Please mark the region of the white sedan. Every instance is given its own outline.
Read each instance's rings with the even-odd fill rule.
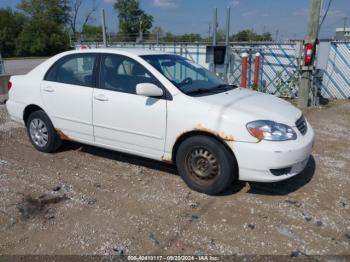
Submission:
[[[9,84],[9,99],[6,104],[8,112],[13,120],[24,123],[27,128],[29,138],[36,149],[43,152],[54,152],[61,144],[62,140],[70,140],[176,164],[179,173],[190,188],[208,194],[217,194],[230,187],[235,180],[266,182],[280,181],[298,174],[305,168],[312,150],[314,139],[313,129],[303,116],[302,112],[287,102],[274,96],[236,87],[229,85],[202,67],[181,56],[152,51],[131,49],[94,49],[65,52],[57,55],[44,62],[26,75],[11,77]]]

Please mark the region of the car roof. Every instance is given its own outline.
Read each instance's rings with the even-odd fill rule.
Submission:
[[[69,52],[72,53],[92,53],[90,52],[97,53],[110,53],[121,54],[131,56],[155,55],[168,54],[170,54],[161,51],[145,49],[137,48],[90,48],[88,49],[79,49],[71,51]]]

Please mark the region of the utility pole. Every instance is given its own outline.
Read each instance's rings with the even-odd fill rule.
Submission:
[[[139,25],[140,25],[139,31],[140,35],[140,37],[139,35],[140,39],[139,41],[142,42],[143,40],[143,35],[142,26],[143,20],[142,22],[142,17],[140,17]]]
[[[229,44],[230,28],[230,19],[231,11],[230,7],[227,8],[226,23],[226,36],[225,43],[227,47]]]
[[[344,20],[344,34],[345,34],[347,26],[347,18],[345,15]]]
[[[230,30],[231,10],[231,8],[229,7],[227,8],[226,23],[226,37],[225,41],[226,49],[225,66],[225,79],[228,80],[228,76],[229,62],[230,54],[229,50],[230,46],[229,44]]]
[[[209,25],[208,30],[208,42],[210,42],[211,32],[211,24],[209,21],[208,27]]]
[[[105,20],[105,13],[103,8],[102,7],[101,12],[102,25],[103,39],[104,47],[107,47],[106,29]]]
[[[213,46],[216,46],[217,42],[217,8],[214,9],[213,18]]]
[[[313,47],[313,52],[315,52],[316,41],[318,37],[318,35],[320,20],[321,0],[309,0],[311,1],[309,14],[309,18],[307,34],[305,39],[305,43],[313,44],[314,48]],[[298,106],[301,110],[307,108],[308,104],[309,96],[312,83],[312,78],[311,80],[312,75],[313,65],[307,66],[301,65],[301,73],[299,90],[298,95]]]
[[[214,61],[215,60],[214,57],[214,53],[215,47],[217,43],[217,24],[218,26],[217,21],[217,8],[214,9],[213,18],[213,72],[216,73],[216,65]]]

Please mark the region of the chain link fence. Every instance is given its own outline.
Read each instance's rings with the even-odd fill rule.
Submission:
[[[259,91],[272,94],[283,97],[288,97],[293,98],[297,96],[299,75],[299,71],[298,71],[300,59],[300,50],[301,42],[295,42],[293,43],[284,44],[276,43],[254,44],[236,45],[232,45],[232,53],[230,61],[230,66],[229,77],[230,81],[238,85],[240,83],[241,75],[241,54],[244,52],[248,54],[248,86],[253,88],[253,79],[255,59],[255,54],[259,53],[261,58],[260,61],[259,81],[257,87]]]
[[[248,87],[253,89],[253,80],[255,55],[258,51],[261,55],[260,64],[259,80],[257,87],[259,91],[283,97],[294,98],[298,96],[299,76],[299,68],[301,61],[302,45],[303,41],[296,41],[288,43],[260,42],[238,43],[230,43],[231,51],[229,56],[228,69],[228,75],[222,77],[237,85],[240,85],[241,75],[241,54],[244,52],[248,53]],[[317,59],[326,61],[323,66],[317,60],[313,80],[314,86],[313,95],[320,94],[326,98],[330,98],[345,99],[350,97],[350,81],[348,76],[350,75],[350,41],[345,42],[327,41],[328,48],[323,48],[318,51]],[[177,54],[186,57],[208,69],[212,68],[206,56],[206,48],[209,43],[136,43],[122,42],[116,43],[110,42],[108,47],[117,48],[140,48],[160,51]],[[75,48],[99,48],[104,47],[102,42],[85,42],[74,44]]]

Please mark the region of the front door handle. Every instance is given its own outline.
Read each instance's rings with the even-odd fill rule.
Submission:
[[[42,89],[46,92],[54,92],[55,91],[54,88],[51,87],[51,86],[47,86]]]
[[[101,94],[97,95],[95,95],[94,98],[95,100],[102,101],[108,101],[108,99],[105,95]]]

